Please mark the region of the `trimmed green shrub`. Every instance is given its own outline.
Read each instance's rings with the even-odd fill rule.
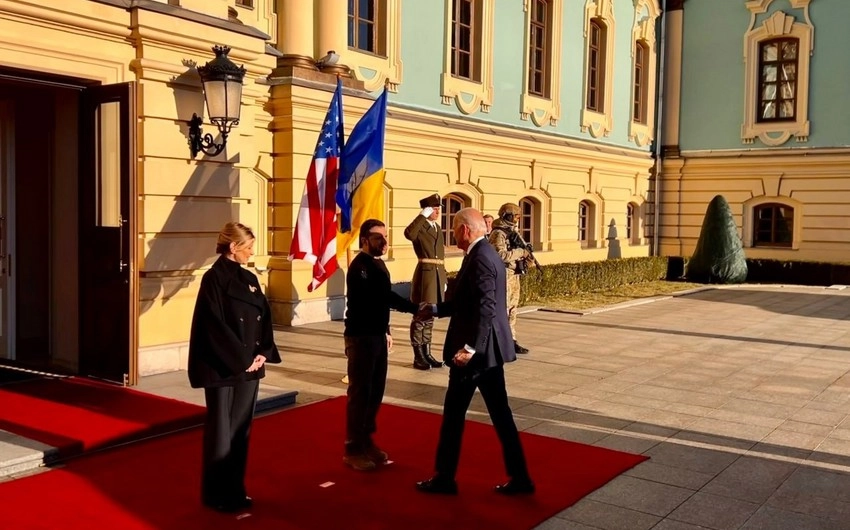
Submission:
[[[634,258],[613,259],[598,261],[544,265],[540,271],[534,268],[521,277],[521,292],[520,305],[525,305],[544,298],[563,296],[580,292],[602,290],[624,285],[665,279],[668,275],[668,257],[638,257]],[[448,290],[452,290],[457,272],[448,272]]]
[[[703,283],[743,283],[747,278],[747,264],[741,241],[738,235],[737,226],[728,203],[722,195],[717,195],[710,202],[705,215],[697,245],[693,255],[688,262],[686,276],[688,280]]]
[[[837,284],[844,285],[850,285],[850,263],[838,263],[803,261],[785,261],[769,259],[747,259],[749,272],[747,278],[747,282],[754,283],[783,283],[788,284],[825,286]]]

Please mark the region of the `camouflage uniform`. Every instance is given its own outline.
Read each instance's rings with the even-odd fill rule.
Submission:
[[[507,304],[510,326],[515,345],[516,353],[525,353],[529,351],[517,343],[516,324],[516,318],[520,295],[520,275],[516,274],[518,262],[528,259],[529,254],[527,250],[520,248],[511,248],[506,231],[517,231],[517,223],[505,221],[502,214],[511,209],[509,205],[519,211],[518,206],[509,203],[500,207],[499,218],[493,221],[493,229],[489,237],[489,241],[494,247],[507,268]]]

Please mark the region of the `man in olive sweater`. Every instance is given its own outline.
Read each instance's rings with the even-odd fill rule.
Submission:
[[[388,455],[374,444],[371,436],[376,430],[376,417],[383,398],[386,383],[388,351],[392,343],[389,324],[390,308],[409,313],[416,313],[419,306],[392,291],[392,285],[388,269],[381,257],[387,252],[388,246],[386,225],[379,220],[371,219],[361,224],[359,236],[361,251],[351,262],[347,276],[347,305],[344,336],[349,384],[348,388],[347,419],[344,463],[359,471],[369,471],[388,461]]]

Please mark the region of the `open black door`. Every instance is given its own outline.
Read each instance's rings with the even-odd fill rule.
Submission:
[[[136,311],[135,207],[137,195],[135,173],[135,132],[134,83],[89,87],[81,93],[80,112],[79,234],[80,252],[80,374],[125,384],[135,384],[137,309]]]

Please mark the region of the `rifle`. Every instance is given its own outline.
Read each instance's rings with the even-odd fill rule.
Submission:
[[[533,247],[530,243],[526,243],[520,234],[514,230],[506,230],[508,236],[509,244],[513,247],[525,249],[529,254],[530,259],[538,270],[542,272],[542,267],[536,258],[533,253]]]

